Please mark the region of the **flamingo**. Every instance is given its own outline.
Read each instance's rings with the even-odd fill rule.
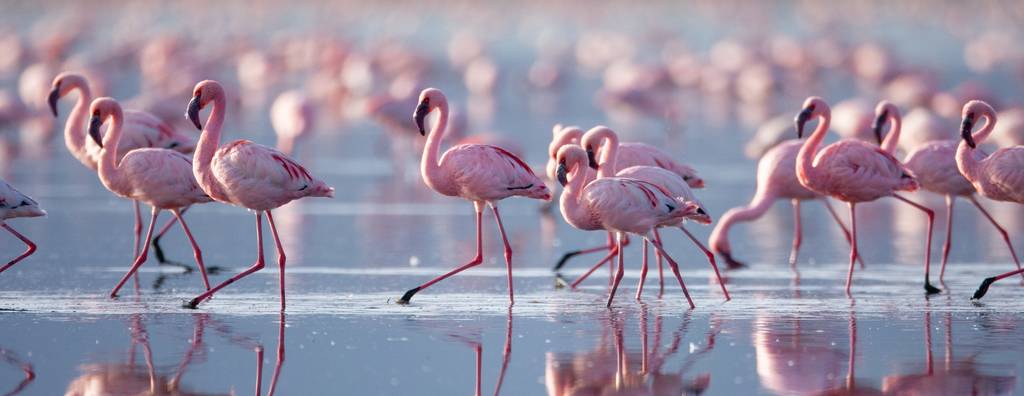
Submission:
[[[597,126],[588,131],[581,140],[581,146],[585,148],[588,155],[588,164],[597,170],[597,177],[622,177],[640,180],[661,187],[672,196],[697,205],[696,213],[686,218],[703,224],[711,224],[711,217],[703,210],[702,205],[685,182],[679,175],[663,168],[652,166],[634,166],[612,173],[612,169],[619,169],[617,163],[619,143],[617,134],[612,130],[603,126]],[[730,300],[729,294],[720,276],[714,255],[687,230],[681,222],[665,225],[678,227],[706,256],[715,273],[726,300]],[[640,300],[647,271],[647,261],[643,260],[640,282],[638,288],[636,298]],[[660,254],[658,258],[659,268],[659,278],[662,279],[660,287],[663,291],[663,282],[661,260]],[[595,146],[601,149],[601,160],[596,162],[594,151]],[[661,243],[659,235],[656,228],[653,232],[656,240]],[[573,284],[576,285],[590,273],[588,272]],[[647,245],[645,241],[644,250],[646,251]],[[603,261],[595,267],[602,265]]]
[[[222,127],[226,113],[226,100],[224,90],[219,81],[205,80],[196,85],[186,111],[186,116],[202,133],[193,159],[192,170],[201,189],[214,200],[242,207],[254,211],[256,216],[257,260],[251,267],[194,298],[185,305],[189,308],[194,308],[220,290],[240,279],[262,269],[264,264],[262,229],[262,215],[266,214],[278,254],[281,311],[285,310],[285,271],[286,257],[270,210],[294,200],[306,197],[333,197],[334,190],[322,181],[313,177],[304,167],[279,151],[245,140],[237,140],[219,148]],[[213,109],[208,117],[205,127],[199,122],[199,112],[211,103]]]
[[[921,188],[945,196],[947,219],[945,240],[943,246],[939,280],[943,279],[949,253],[951,248],[952,234],[953,208],[956,198],[961,197],[967,199],[988,219],[1003,237],[1018,268],[1021,266],[1007,232],[976,199],[974,186],[960,173],[955,159],[958,142],[951,140],[934,140],[917,145],[907,156],[904,164],[916,177]],[[876,109],[877,119],[874,127],[877,135],[881,135],[881,129],[886,121],[892,121],[891,131],[886,138],[887,143],[889,138],[900,133],[900,116],[898,108],[883,100]],[[972,155],[979,161],[985,156],[979,151]],[[892,153],[890,146],[888,151]]]
[[[315,108],[312,102],[305,97],[300,91],[294,90],[282,93],[276,98],[271,107],[271,123],[278,137],[277,149],[288,155],[292,155],[296,140],[307,136],[313,129],[316,116]]]
[[[879,198],[890,196],[906,203],[924,212],[928,220],[928,234],[926,240],[924,267],[925,276],[924,287],[928,294],[936,293],[941,290],[929,284],[931,238],[934,221],[934,211],[897,195],[897,191],[916,191],[919,187],[917,180],[892,154],[868,143],[852,139],[843,139],[826,147],[819,153],[819,147],[828,130],[831,114],[828,104],[821,98],[812,96],[805,101],[802,110],[795,118],[798,137],[802,137],[806,123],[813,118],[821,118],[817,127],[798,152],[796,163],[797,178],[802,185],[812,191],[835,198],[848,203],[850,210],[852,226],[852,244],[845,292],[850,293],[854,263],[858,255],[855,210],[857,203],[873,201]]]
[[[993,200],[1019,203],[1024,203],[1024,175],[1021,171],[1021,164],[1024,164],[1024,147],[1020,146],[999,149],[990,155],[978,154],[977,145],[983,143],[991,134],[997,122],[997,117],[993,108],[984,101],[973,100],[964,105],[962,112],[961,141],[958,146],[955,155],[957,167],[961,173],[981,195]],[[1024,273],[1018,262],[1018,269],[1002,274],[984,279],[974,294],[972,299],[981,299],[993,283],[1011,276]],[[982,118],[986,119],[985,125],[977,132],[972,133],[976,122]]]
[[[447,98],[440,89],[428,88],[421,92],[413,117],[421,135],[428,136],[421,160],[421,173],[424,183],[430,188],[443,195],[462,198],[473,202],[476,215],[476,239],[477,253],[471,261],[408,291],[398,300],[397,304],[408,304],[415,294],[446,278],[482,263],[482,215],[485,204],[492,209],[504,246],[504,255],[506,263],[510,305],[514,305],[514,297],[512,277],[512,253],[497,206],[497,201],[514,196],[519,196],[547,201],[551,199],[550,191],[525,162],[503,148],[489,145],[468,144],[458,145],[447,150],[444,154],[440,154],[440,145],[446,131],[449,113]],[[439,116],[428,135],[424,127],[425,117],[435,110],[439,111]]]
[[[795,266],[802,240],[801,203],[808,200],[820,200],[824,205],[843,232],[848,242],[851,241],[850,233],[825,196],[809,190],[799,183],[796,173],[796,157],[804,142],[797,140],[789,140],[776,145],[767,151],[758,162],[756,190],[754,196],[747,205],[730,209],[723,215],[709,237],[709,243],[711,250],[723,257],[730,268],[739,268],[747,265],[733,257],[728,235],[731,227],[737,223],[756,220],[764,215],[777,199],[789,199],[793,208],[794,216],[794,236],[789,260],[790,266]]]
[[[0,268],[0,273],[6,270],[35,252],[37,247],[35,243],[8,225],[5,221],[13,218],[26,217],[34,217],[45,216],[46,212],[40,208],[37,202],[30,197],[17,190],[5,181],[0,180],[0,226],[26,244],[27,250]]]
[[[652,231],[659,226],[676,224],[689,216],[697,215],[698,205],[670,195],[665,189],[654,184],[632,178],[606,177],[587,182],[588,159],[584,150],[578,146],[568,145],[560,149],[558,155],[558,178],[564,189],[560,199],[560,205],[563,216],[570,225],[583,230],[605,230],[616,233],[617,245],[613,251],[618,257],[618,266],[607,301],[606,306],[610,307],[624,272],[622,251],[626,232],[637,235],[654,244],[656,250],[667,259],[692,310],[695,306],[682,279],[676,262],[662,249],[662,245],[653,237]]]
[[[54,78],[47,101],[54,117],[58,116],[58,103],[60,99],[77,90],[78,98],[66,121],[64,134],[65,144],[69,152],[82,164],[93,171],[97,171],[100,158],[101,148],[96,142],[91,142],[86,136],[88,109],[93,99],[89,81],[82,73],[64,72]],[[186,154],[191,153],[195,147],[195,140],[178,132],[158,118],[147,112],[131,110],[123,110],[123,138],[116,147],[118,161],[129,152],[141,148],[160,148],[169,149]],[[133,200],[135,215],[134,233],[135,237],[133,259],[139,255],[139,246],[142,230],[141,211],[139,201]],[[159,240],[177,220],[176,216],[162,227],[152,242],[159,264],[169,264],[159,244]]]
[[[183,153],[167,149],[149,148],[134,149],[118,159],[120,139],[123,135],[124,113],[118,102],[111,98],[105,97],[94,100],[90,107],[91,116],[89,131],[90,138],[101,148],[97,170],[99,178],[105,187],[116,195],[153,206],[145,242],[151,239],[159,212],[168,209],[181,225],[192,246],[195,258],[203,279],[204,287],[210,288],[201,252],[188,227],[181,217],[181,210],[193,204],[211,202],[211,198],[200,189],[191,173],[191,159]],[[130,269],[112,290],[109,297],[115,298],[119,290],[147,259],[149,243],[143,247]],[[100,127],[109,121],[111,127],[101,140]]]

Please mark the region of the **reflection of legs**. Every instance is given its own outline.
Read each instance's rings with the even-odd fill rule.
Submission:
[[[822,198],[822,202],[825,206],[844,234],[845,238],[848,243],[852,243],[852,239],[851,232],[847,228],[839,216],[830,203],[827,198]],[[859,262],[861,270],[862,269],[866,268],[862,259],[858,254],[857,261]]]
[[[794,222],[794,234],[791,252],[789,260],[791,266],[795,266],[797,262],[799,250],[802,242],[802,230],[800,204],[800,200],[796,199],[792,199],[791,202],[793,208]]]
[[[1022,268],[1006,230],[1001,226],[998,223],[980,204],[974,196],[970,196],[969,199],[990,222],[1002,236],[1009,250],[1018,270]]]
[[[503,354],[503,360],[501,368],[499,371],[498,377],[495,388],[494,396],[498,396],[500,392],[510,360],[511,355],[512,329],[512,312],[510,306],[507,319],[506,336]]]
[[[616,293],[617,289],[624,274],[624,256],[622,246],[623,233],[618,233],[618,260],[617,258],[618,264],[612,286],[608,297],[606,306],[610,307]]]
[[[495,216],[496,221],[504,246],[504,253],[507,269],[507,279],[510,305],[514,305],[513,279],[512,276],[512,252],[497,206],[493,202],[490,206]]]
[[[482,394],[481,390],[482,386],[482,347],[480,344],[476,344],[474,348],[476,356],[476,363],[475,367],[476,369],[475,396],[481,396]]]
[[[285,278],[286,256],[275,225],[271,212],[270,210],[266,211],[267,217],[278,254],[279,274],[279,284],[281,304],[281,311],[283,312],[285,308]]]
[[[141,253],[136,258],[129,270],[110,293],[110,298],[115,298],[120,289],[132,275],[136,274],[138,269],[146,260],[148,252],[148,244],[142,246]],[[154,228],[160,209],[153,207],[150,222],[145,240],[149,240],[152,235]]]
[[[181,215],[181,211],[177,209],[170,210],[176,219],[177,219],[192,246],[196,263],[200,270],[203,282],[207,291],[211,288],[208,280],[206,268],[204,264],[201,251],[193,237],[187,225]],[[155,250],[157,249],[155,239],[153,245]],[[173,224],[169,222],[168,225]]]
[[[278,380],[283,364],[285,357],[284,337],[285,317],[283,310],[282,310],[279,317],[280,321],[279,325],[278,344],[277,354],[274,371],[268,393],[269,396],[273,396],[275,392]]]
[[[434,284],[469,268],[473,267],[482,263],[482,219],[483,203],[479,202],[474,202],[474,206],[476,213],[476,236],[477,252],[475,257],[469,262],[423,284],[407,291],[396,303],[399,304],[408,304],[413,296],[418,292],[429,287]]]
[[[924,212],[927,216],[928,220],[927,235],[925,251],[925,274],[924,287],[927,294],[932,294],[940,292],[941,290],[931,285],[929,277],[930,269],[931,248],[934,222],[934,212],[931,210],[921,205],[895,194],[892,196]]]
[[[262,212],[256,212],[257,249],[257,260],[252,266],[240,273],[216,286],[212,289],[205,292],[191,300],[185,307],[194,308],[200,303],[212,296],[216,292],[242,278],[260,270],[264,267],[263,235],[262,232]]]
[[[695,306],[682,279],[677,263],[665,252],[661,243],[657,241],[652,241],[655,248],[665,259],[669,264],[687,300],[691,309],[695,308]],[[649,241],[650,239],[650,235],[644,235]]]
[[[715,255],[707,248],[695,237],[686,229],[681,224],[679,227],[684,233],[706,256],[710,265],[711,265],[714,271],[716,278],[725,297],[726,301],[732,300],[727,290],[724,282],[720,275],[720,273],[716,263]]]
[[[37,247],[33,242],[23,235],[21,234],[5,223],[0,223],[0,227],[2,227],[27,245],[27,250],[12,260],[2,267],[0,267],[0,273],[1,273],[35,252]]]

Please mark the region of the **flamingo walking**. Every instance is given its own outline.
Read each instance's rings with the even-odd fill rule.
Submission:
[[[86,136],[88,109],[93,99],[89,81],[84,75],[72,72],[64,72],[55,77],[47,101],[54,117],[58,116],[58,100],[78,90],[78,98],[66,121],[64,134],[65,144],[69,152],[82,164],[93,171],[97,171],[100,158],[101,147],[95,142],[90,141]],[[169,149],[186,154],[192,153],[196,145],[193,139],[178,132],[169,125],[150,113],[132,110],[123,110],[123,137],[117,146],[117,160],[123,158],[127,153],[140,148],[158,148]],[[133,200],[135,214],[133,258],[139,255],[139,246],[142,230],[141,211],[139,201]],[[162,227],[152,242],[158,261],[162,264],[168,263],[159,244],[159,240],[177,220],[176,216]]]
[[[1024,147],[1020,146],[999,149],[990,155],[978,155],[977,145],[983,143],[991,134],[997,122],[997,117],[993,108],[983,101],[973,100],[964,105],[962,112],[961,141],[956,149],[955,159],[959,171],[974,187],[981,195],[993,200],[1019,203],[1024,203],[1024,174],[1021,170],[1024,163]],[[984,279],[974,294],[972,299],[979,299],[983,297],[994,282],[1019,274],[1024,274],[1018,262],[1018,269],[995,276]],[[985,123],[977,132],[973,132],[974,127],[981,118],[985,119]]]
[[[181,217],[181,210],[193,204],[211,202],[211,198],[200,189],[191,173],[191,160],[187,155],[172,150],[157,148],[142,148],[133,150],[118,158],[120,141],[123,135],[124,113],[118,102],[111,98],[104,97],[94,100],[90,107],[91,118],[89,128],[89,136],[101,148],[97,170],[99,178],[105,187],[116,195],[153,206],[145,241],[152,237],[158,215],[163,210],[169,210],[181,225],[192,246],[197,265],[200,270],[206,290],[210,287],[201,252],[187,225]],[[115,298],[119,290],[147,259],[149,244],[145,243],[128,271],[110,292],[110,297]],[[109,121],[110,127],[104,136],[100,138],[100,127]]]
[[[698,205],[685,201],[680,197],[673,197],[664,189],[654,184],[632,178],[606,177],[587,182],[588,159],[585,151],[578,146],[568,145],[560,149],[558,155],[558,178],[564,189],[559,201],[563,216],[570,225],[583,230],[595,230],[602,229],[616,233],[616,249],[618,264],[606,305],[610,307],[624,273],[623,241],[626,233],[637,235],[654,244],[656,250],[668,261],[691,309],[695,306],[683,281],[676,262],[667,254],[653,235],[655,227],[676,224],[689,216],[697,215]]]
[[[316,113],[313,103],[309,100],[300,91],[292,90],[280,94],[274,101],[271,107],[270,112],[272,126],[277,135],[277,149],[287,155],[293,155],[294,148],[297,140],[307,136],[314,128]]]
[[[448,122],[448,100],[440,89],[428,88],[421,92],[413,117],[421,134],[428,137],[421,160],[421,172],[424,184],[443,195],[462,198],[473,202],[476,215],[476,239],[477,253],[471,261],[408,291],[398,300],[397,304],[408,304],[415,294],[442,280],[481,263],[483,259],[481,227],[484,205],[489,206],[493,212],[504,246],[504,256],[506,263],[510,305],[514,304],[512,273],[512,253],[497,206],[497,201],[514,196],[519,196],[547,201],[551,199],[550,191],[525,162],[506,150],[497,146],[474,144],[464,144],[455,146],[440,154],[440,147]],[[425,117],[436,109],[440,114],[428,135],[424,127]]]
[[[45,216],[46,212],[40,208],[37,202],[30,197],[17,190],[5,181],[0,180],[0,226],[9,232],[24,243],[28,247],[23,253],[7,263],[0,268],[1,273],[34,253],[37,248],[36,244],[28,238],[17,231],[5,222],[9,219],[23,217],[34,217]]]
[[[828,104],[820,97],[809,97],[804,103],[802,110],[795,118],[798,137],[802,137],[806,123],[815,118],[821,119],[815,130],[799,150],[796,162],[797,177],[801,184],[810,190],[847,202],[850,209],[852,227],[852,244],[845,291],[850,294],[854,264],[858,255],[856,219],[855,214],[856,204],[890,196],[906,203],[924,212],[928,220],[928,234],[926,240],[924,267],[924,288],[928,294],[940,292],[929,281],[931,239],[934,222],[934,211],[897,195],[897,191],[915,191],[920,187],[913,175],[890,153],[878,147],[859,140],[843,139],[827,146],[819,152],[819,147],[828,130],[831,114]]]
[[[958,142],[951,140],[933,140],[914,146],[904,162],[905,167],[913,173],[922,189],[945,196],[947,219],[945,239],[943,246],[939,281],[943,279],[952,241],[953,208],[956,198],[961,197],[971,202],[993,225],[1002,236],[1018,268],[1022,267],[1006,231],[977,200],[974,186],[960,172],[955,158]],[[883,100],[876,109],[877,120],[874,127],[876,134],[881,135],[881,129],[887,121],[892,123],[890,131],[886,138],[887,143],[892,136],[898,136],[901,123],[899,110],[889,102]],[[979,150],[972,154],[977,161],[985,157]],[[891,144],[883,148],[892,153]]]
[[[270,210],[294,200],[306,197],[333,197],[334,190],[321,180],[315,178],[302,166],[279,151],[247,140],[237,140],[219,147],[222,127],[226,113],[226,100],[223,87],[217,81],[205,80],[196,85],[186,111],[186,116],[202,133],[193,160],[192,171],[201,189],[214,200],[242,207],[254,211],[256,216],[257,260],[251,267],[194,298],[185,305],[189,308],[194,308],[220,290],[240,279],[262,269],[264,264],[262,228],[262,215],[266,214],[278,254],[281,309],[285,309],[285,271],[286,257]],[[199,112],[212,102],[212,108],[205,127],[199,122]]]

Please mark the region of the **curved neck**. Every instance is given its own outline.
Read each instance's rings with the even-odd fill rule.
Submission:
[[[803,145],[798,153],[796,165],[798,178],[806,186],[812,182],[821,178],[811,177],[816,171],[813,164],[814,158],[828,130],[830,123],[830,113],[828,110],[819,116],[820,120],[818,125],[812,134]]]
[[[574,139],[578,140],[582,134],[579,130],[568,130],[568,129],[555,136],[555,137],[549,146],[549,154],[551,158],[555,158],[559,149],[565,145],[571,143]]]
[[[619,146],[619,140],[616,134],[608,130],[604,130],[599,136],[602,143],[600,147],[601,156],[599,162],[598,178],[611,177],[615,177],[617,166],[617,158]]]
[[[900,138],[901,130],[901,116],[895,112],[890,112],[889,120],[892,124],[890,130],[882,142],[881,145],[882,150],[894,155]]]
[[[437,105],[439,115],[428,135],[421,159],[421,173],[425,183],[432,188],[437,190],[445,184],[445,178],[439,164],[441,144],[447,127],[449,112],[449,108],[447,102],[442,100]]]
[[[196,172],[205,171],[209,170],[213,158],[220,142],[221,132],[226,112],[226,102],[222,93],[217,92],[211,100],[212,104],[212,109],[201,135],[194,154],[194,163],[193,167]]]
[[[979,180],[979,174],[978,169],[980,165],[979,161],[975,156],[975,149],[970,147],[963,139],[958,145],[955,157],[958,168],[965,178],[972,182]],[[994,127],[996,120],[993,114],[984,113],[985,125],[972,135],[975,144],[980,145],[991,133]]]
[[[86,135],[85,125],[88,117],[88,107],[92,100],[90,87],[85,82],[80,82],[74,84],[72,89],[78,89],[79,95],[75,104],[66,121],[64,135],[66,147],[73,153],[79,153],[84,152],[87,138]]]
[[[560,200],[560,208],[566,220],[575,226],[585,226],[584,222],[589,218],[581,202],[582,193],[587,184],[591,181],[589,175],[593,175],[593,172],[588,172],[588,166],[584,157],[578,161],[574,161],[571,172],[568,176],[569,182],[564,188]]]
[[[708,242],[715,251],[729,253],[731,249],[728,238],[728,234],[731,226],[737,223],[752,221],[764,215],[771,207],[774,202],[774,197],[764,192],[759,190],[749,204],[745,207],[739,207],[731,209],[724,214],[712,232]]]
[[[120,184],[119,182],[123,176],[118,166],[118,147],[123,128],[123,114],[120,112],[115,112],[110,115],[109,129],[102,140],[103,144],[98,163],[98,170],[100,178],[107,181],[108,184]]]
[[[988,137],[992,132],[994,128],[996,121],[996,116],[987,112],[986,111],[983,115],[985,122],[984,126],[977,131],[972,134],[972,137],[976,145],[981,145]]]

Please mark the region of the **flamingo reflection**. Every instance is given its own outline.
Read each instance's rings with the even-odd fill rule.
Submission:
[[[21,358],[13,351],[6,348],[0,347],[0,358],[11,365],[19,368],[23,372],[25,376],[13,389],[6,393],[3,394],[6,396],[12,396],[21,393],[35,378],[35,373],[32,364],[25,361]]]

